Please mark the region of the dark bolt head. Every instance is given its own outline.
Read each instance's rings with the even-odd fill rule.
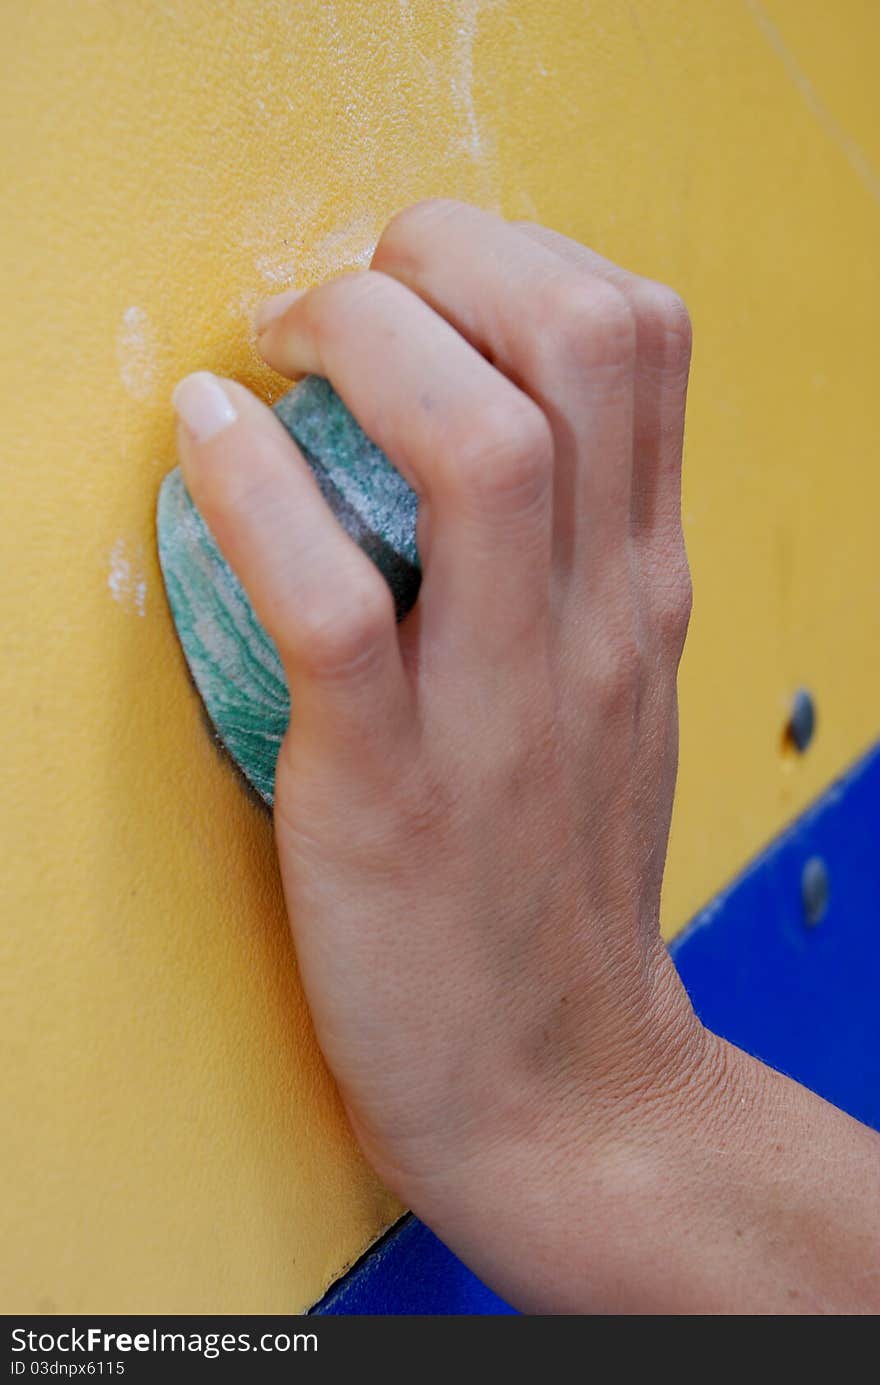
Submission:
[[[811,742],[815,732],[816,722],[816,713],[815,704],[811,694],[805,689],[799,689],[793,696],[787,728],[787,738],[799,753],[804,753]]]
[[[814,927],[822,920],[828,907],[830,888],[828,872],[824,861],[819,857],[811,857],[804,865],[801,877],[801,891],[805,922],[810,927]]]

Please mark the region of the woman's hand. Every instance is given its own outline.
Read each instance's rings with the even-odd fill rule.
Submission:
[[[409,208],[385,228],[369,270],[270,301],[258,321],[260,352],[279,373],[324,375],[418,493],[422,587],[416,607],[399,627],[384,579],[335,522],[295,445],[270,410],[239,385],[199,375],[179,387],[182,462],[188,488],[282,654],[294,709],[276,773],[275,827],[291,924],[319,1039],[365,1153],[386,1182],[498,1288],[525,1306],[648,1309],[663,1301],[660,1277],[639,1266],[651,1209],[679,1185],[671,1174],[730,1084],[721,1046],[699,1026],[658,935],[658,907],[677,763],[676,677],[692,600],[680,518],[680,473],[691,334],[685,307],[671,290],[629,274],[560,235],[442,200]]]

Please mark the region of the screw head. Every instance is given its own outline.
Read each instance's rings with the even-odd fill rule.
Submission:
[[[819,857],[810,857],[804,865],[801,877],[801,894],[805,921],[808,927],[814,927],[820,923],[827,910],[830,892],[830,884],[828,872],[825,862]]]
[[[814,699],[807,689],[799,689],[793,697],[786,729],[786,737],[799,753],[804,753],[813,739],[816,725],[816,711]]]

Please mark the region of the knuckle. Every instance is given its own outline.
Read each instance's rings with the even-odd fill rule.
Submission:
[[[498,504],[506,500],[517,506],[525,507],[544,496],[551,482],[553,465],[553,441],[550,426],[541,409],[523,396],[520,400],[492,406],[484,405],[473,420],[464,425],[460,445],[454,450],[451,483],[468,496]]]
[[[663,284],[641,279],[633,288],[633,303],[637,324],[639,345],[648,360],[658,368],[673,374],[685,373],[689,365],[692,345],[692,326],[688,310],[683,300],[675,290]]]
[[[320,342],[349,330],[348,315],[352,310],[372,301],[377,295],[387,292],[390,281],[383,275],[371,269],[361,269],[344,275],[321,286],[306,297],[304,301],[310,311],[310,324],[316,339]]]
[[[394,625],[393,601],[388,587],[377,572],[375,581],[360,577],[339,585],[333,597],[325,596],[322,601],[304,602],[300,625],[298,657],[314,677],[335,679],[363,672],[369,668],[380,651],[389,631]]]
[[[541,244],[547,245],[552,248],[558,236],[552,229],[530,218],[515,219],[510,223],[511,227],[526,237]]]
[[[674,562],[668,564],[662,581],[655,584],[655,620],[661,644],[679,656],[685,642],[693,606],[693,586],[687,559],[683,552]]]
[[[637,706],[643,671],[643,651],[635,628],[628,627],[607,636],[593,659],[592,678],[593,689],[603,716],[610,718],[631,715]]]
[[[372,263],[376,268],[387,262],[410,256],[414,248],[426,233],[433,231],[437,225],[458,212],[462,204],[447,198],[428,198],[415,202],[395,213],[386,225],[377,244]]]
[[[636,343],[636,324],[634,312],[625,294],[610,283],[590,274],[581,273],[556,276],[545,285],[539,307],[545,335],[550,343],[587,369],[631,367],[635,359]]]

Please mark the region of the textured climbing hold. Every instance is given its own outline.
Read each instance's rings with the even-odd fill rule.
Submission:
[[[189,669],[221,743],[262,798],[273,803],[276,760],[292,712],[283,668],[275,645],[257,619],[242,586],[226,562],[185,487],[177,467],[161,483],[157,514],[159,558],[171,611]],[[420,571],[415,536],[417,497],[382,451],[368,438],[326,379],[307,377],[277,402],[274,411],[299,446],[340,523],[383,573],[393,593],[398,620],[410,609],[418,594]]]

